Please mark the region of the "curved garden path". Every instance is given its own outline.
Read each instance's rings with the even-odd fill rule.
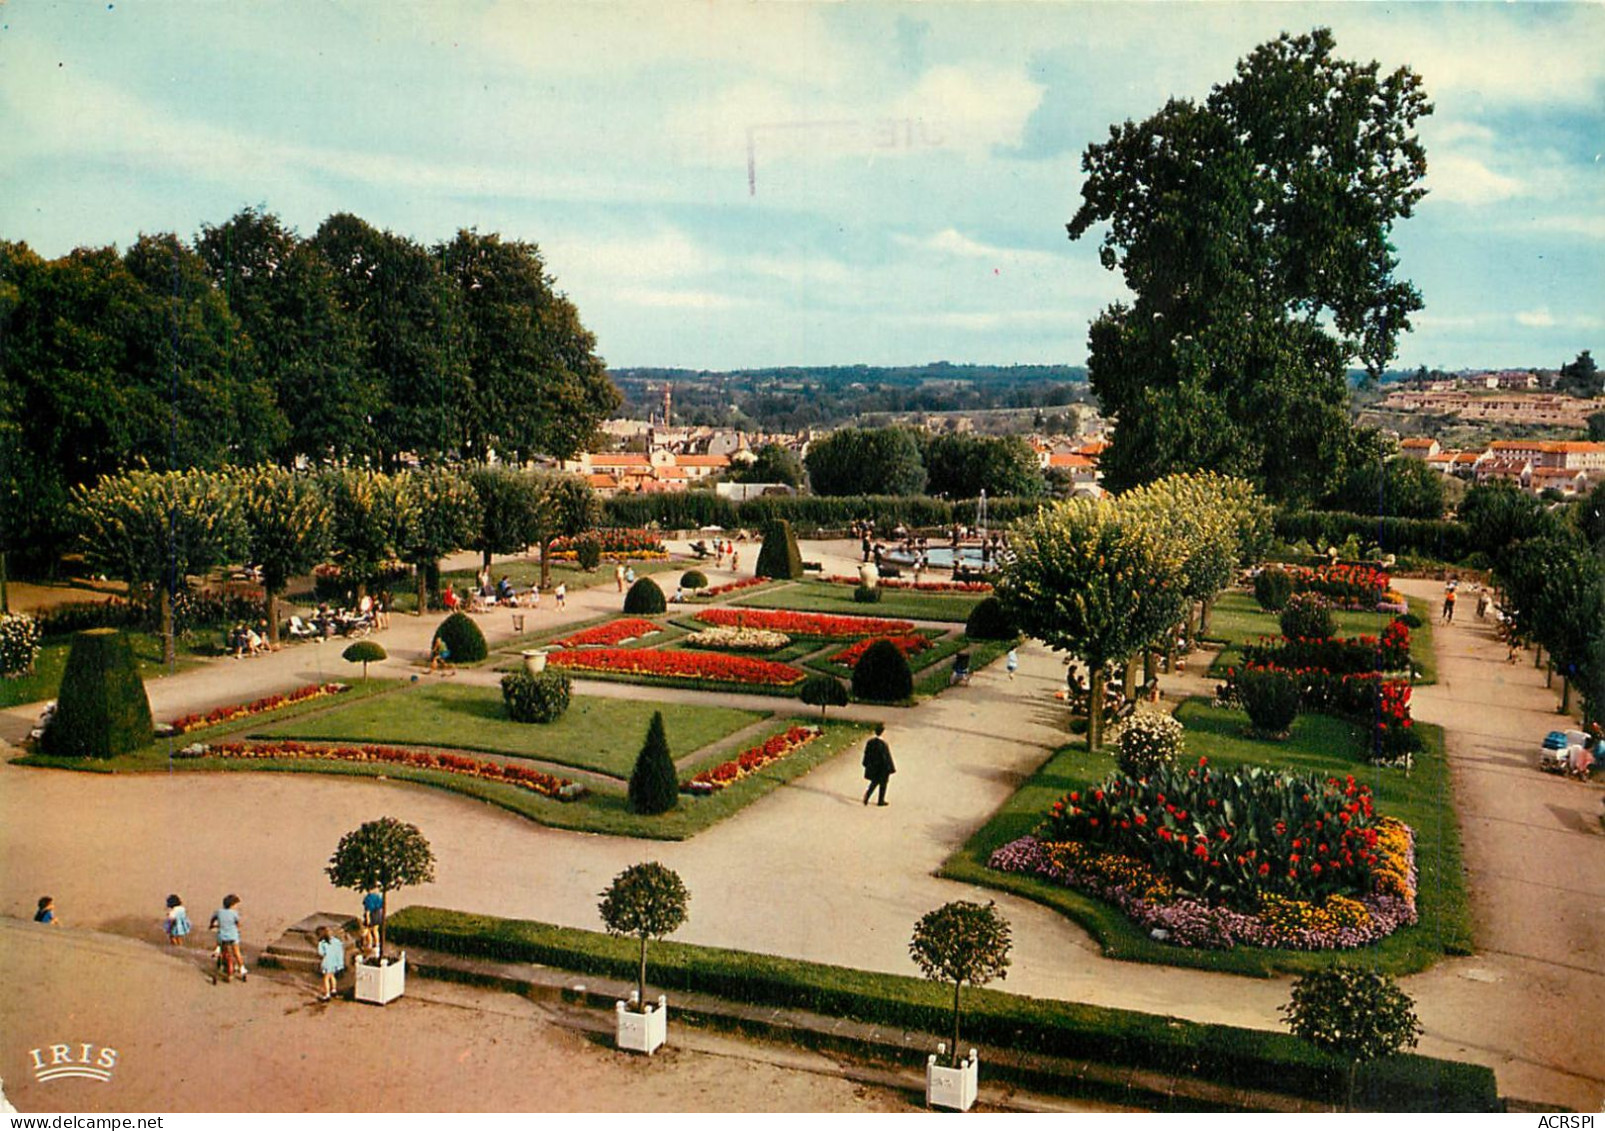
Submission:
[[[340,835],[361,821],[388,814],[419,824],[437,848],[437,883],[401,893],[399,900],[596,927],[596,895],[619,869],[643,859],[659,859],[682,873],[692,893],[690,921],[675,938],[903,974],[914,973],[905,949],[912,924],[924,911],[953,898],[995,898],[1014,926],[1014,964],[1002,990],[1276,1029],[1286,982],[1109,961],[1078,926],[1030,902],[936,878],[933,873],[1065,736],[1051,693],[1063,678],[1056,656],[1033,645],[1022,649],[1019,677],[1011,683],[998,665],[916,710],[884,712],[898,768],[885,809],[863,807],[856,749],[829,762],[685,843],[653,843],[545,829],[481,803],[414,787],[309,774],[172,774],[119,779],[0,766],[0,914],[26,916],[39,892],[51,891],[67,922],[150,939],[166,892],[181,891],[202,918],[226,890],[242,894],[248,951],[314,908],[337,908],[353,898],[329,888],[321,870]],[[1583,820],[1598,809],[1598,789],[1541,776],[1524,763],[1554,706],[1530,665],[1497,670],[1510,686],[1507,702],[1488,695],[1490,644],[1473,627],[1456,626],[1439,634],[1440,686],[1418,692],[1418,713],[1450,726],[1484,953],[1407,980],[1428,1030],[1421,1051],[1492,1064],[1506,1094],[1594,1110],[1602,1092],[1596,1045],[1581,1029],[1600,1015],[1601,836]],[[213,664],[151,685],[158,718],[281,689],[298,680],[343,675],[334,645],[308,645],[269,657]],[[418,664],[435,621],[397,616],[382,639],[398,667]],[[571,596],[570,620],[618,608],[618,595],[609,587]],[[1558,856],[1567,878],[1558,879],[1540,853]]]

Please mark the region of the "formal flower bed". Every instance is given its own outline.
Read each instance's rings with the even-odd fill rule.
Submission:
[[[1293,567],[1288,572],[1292,575],[1295,592],[1311,592],[1326,597],[1336,607],[1364,610],[1374,609],[1384,598],[1391,585],[1391,578],[1386,572],[1369,565],[1336,564],[1311,568]]]
[[[854,638],[867,636],[894,635],[912,632],[915,626],[910,621],[760,609],[728,608],[713,608],[697,613],[697,619],[711,625],[758,628],[785,633],[794,637]]]
[[[996,869],[1037,874],[1108,900],[1145,928],[1179,945],[1217,947],[1238,944],[1313,949],[1359,946],[1416,920],[1413,833],[1398,820],[1376,817],[1369,788],[1354,780],[1279,773],[1257,767],[1219,775],[1202,758],[1194,768],[1164,767],[1140,779],[1116,774],[1099,787],[1067,793],[1035,832],[996,851],[988,863]]]
[[[990,594],[994,586],[986,582],[952,581],[924,581],[916,582],[899,578],[882,578],[877,581],[878,586],[893,589],[933,593],[962,594]],[[824,579],[831,583],[857,587],[860,583],[860,578],[835,575]]]
[[[786,646],[791,643],[791,638],[782,633],[762,629],[718,626],[694,632],[684,638],[684,643],[690,647],[720,650],[750,652],[769,652]]]
[[[1403,621],[1393,620],[1379,638],[1368,634],[1350,638],[1334,637],[1323,639],[1289,639],[1285,637],[1262,637],[1257,644],[1244,645],[1243,652],[1244,662],[1288,669],[1320,669],[1335,674],[1348,674],[1407,670],[1410,665],[1410,631]]]
[[[783,687],[788,687],[801,682],[806,674],[792,665],[743,656],[709,652],[603,648],[553,653],[548,660],[549,666],[611,673],[695,679]]]
[[[1377,672],[1340,674],[1317,668],[1280,669],[1274,665],[1247,664],[1240,668],[1228,668],[1226,681],[1217,687],[1215,698],[1219,704],[1241,704],[1238,687],[1244,671],[1287,670],[1298,688],[1301,709],[1333,714],[1352,719],[1369,727],[1365,756],[1373,762],[1404,765],[1423,747],[1414,731],[1410,705],[1412,687],[1407,680],[1386,678]]]
[[[641,618],[622,618],[581,631],[557,641],[558,645],[565,647],[599,646],[612,646],[627,640],[639,638],[657,633],[662,630],[655,622]]]
[[[769,583],[771,579],[764,577],[753,577],[740,579],[731,582],[699,590],[699,596],[706,597],[715,597]]]
[[[662,560],[668,557],[661,536],[645,530],[617,528],[602,528],[577,537],[561,537],[550,543],[549,552],[553,561],[573,561],[577,556],[577,543],[584,541],[595,541],[603,557],[624,558],[639,560]]]
[[[377,745],[349,746],[322,746],[293,741],[276,741],[259,743],[227,743],[187,748],[180,756],[238,759],[301,759],[396,765],[447,772],[452,774],[513,785],[561,801],[577,800],[588,792],[583,785],[510,763],[500,763],[448,753]]]
[[[879,640],[887,640],[906,657],[928,649],[932,643],[929,637],[915,633],[890,636],[877,636],[859,640],[829,657],[830,661],[851,668],[856,667],[859,660],[867,649]]]
[[[694,794],[709,794],[717,792],[761,769],[797,751],[819,736],[822,732],[818,727],[794,726],[744,751],[736,757],[700,773],[681,785],[681,791]]]
[[[348,690],[348,685],[337,683],[310,684],[288,693],[267,696],[248,703],[220,707],[208,712],[184,715],[169,722],[170,733],[177,734],[234,721],[290,705],[337,694]]]

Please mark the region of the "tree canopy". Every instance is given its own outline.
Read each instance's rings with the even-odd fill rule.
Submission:
[[[1412,130],[1431,109],[1418,76],[1405,67],[1384,76],[1376,65],[1338,59],[1332,33],[1325,28],[1263,44],[1238,63],[1236,75],[1201,103],[1175,98],[1145,122],[1120,124],[1083,153],[1082,203],[1067,227],[1072,240],[1106,224],[1099,251],[1104,267],[1120,271],[1134,299],[1109,306],[1089,330],[1089,379],[1106,413],[1118,417],[1111,446],[1102,457],[1106,480],[1117,491],[1171,471],[1208,468],[1251,479],[1272,497],[1289,502],[1316,499],[1341,477],[1351,455],[1345,370],[1354,358],[1379,375],[1422,300],[1413,285],[1397,278],[1391,230],[1424,195],[1425,151]]]
[[[906,429],[890,427],[879,429],[845,428],[832,433],[811,445],[805,461],[812,490],[817,495],[915,495],[925,490],[927,479],[918,441],[913,433]]]

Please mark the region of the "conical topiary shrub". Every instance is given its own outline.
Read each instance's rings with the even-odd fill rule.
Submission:
[[[773,520],[764,529],[763,542],[755,569],[755,576],[779,579],[798,579],[803,577],[803,565],[796,538],[788,520]]]
[[[628,800],[630,811],[641,814],[659,814],[674,808],[678,800],[678,780],[667,740],[661,712],[654,712],[645,741],[636,761],[628,786]]]
[[[75,634],[58,693],[57,708],[41,742],[44,752],[58,756],[108,758],[128,753],[153,741],[153,722],[149,703],[129,641],[115,629],[97,628]]]
[[[485,659],[488,654],[487,643],[477,623],[465,613],[457,612],[450,615],[437,629],[434,636],[443,640],[449,652],[449,661],[453,664],[473,663]]]
[[[882,639],[876,641],[863,653],[854,669],[852,681],[852,691],[856,699],[877,702],[900,702],[911,698],[913,691],[912,674],[906,656],[889,640]]]
[[[626,614],[648,616],[666,612],[667,602],[662,590],[655,581],[648,577],[641,577],[631,587],[626,594],[623,610]]]

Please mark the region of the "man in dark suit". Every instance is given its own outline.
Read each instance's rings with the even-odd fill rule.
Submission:
[[[878,806],[886,806],[885,794],[889,778],[896,770],[888,744],[883,740],[884,724],[876,724],[875,735],[866,744],[863,759],[864,775],[869,784],[862,801],[867,807],[871,795],[879,788]]]

